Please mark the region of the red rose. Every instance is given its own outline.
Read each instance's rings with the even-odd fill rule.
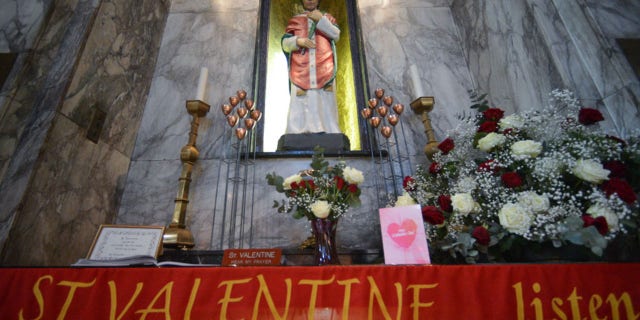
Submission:
[[[351,193],[357,193],[358,191],[358,186],[355,184],[349,184],[347,188],[347,190]]]
[[[475,238],[478,244],[486,246],[490,243],[490,235],[488,231],[485,227],[481,226],[477,226],[473,229],[472,233],[472,237]]]
[[[432,225],[439,225],[443,223],[445,219],[443,214],[439,211],[437,207],[433,206],[425,206],[423,207],[422,208],[422,213],[423,219],[427,222]]]
[[[624,163],[620,161],[616,160],[612,160],[604,163],[603,168],[610,171],[609,177],[612,178],[622,178],[626,177],[627,171],[627,169]]]
[[[497,121],[501,119],[504,115],[504,111],[498,108],[490,108],[486,110],[483,113],[484,118],[489,121]]]
[[[494,159],[490,159],[490,160],[485,161],[479,165],[477,171],[482,172],[496,172],[501,168],[495,164],[495,160]]]
[[[607,196],[611,196],[612,194],[616,193],[620,199],[629,204],[631,204],[637,200],[637,197],[631,186],[624,180],[617,178],[611,178],[610,180],[606,181],[602,184],[602,188]]]
[[[345,180],[340,177],[336,176],[334,179],[336,183],[337,189],[341,191],[345,184]]]
[[[601,112],[595,109],[591,108],[582,108],[579,112],[578,119],[581,124],[586,125],[590,125],[604,120],[604,118]]]
[[[406,176],[403,180],[403,189],[407,191],[411,191],[415,190],[415,180],[410,176]]]
[[[300,188],[308,188],[313,190],[317,188],[316,187],[313,180],[303,180],[305,181],[301,181],[299,185]]]
[[[510,188],[515,188],[521,186],[523,182],[521,177],[520,177],[518,173],[514,172],[508,172],[503,174],[502,173],[501,179],[502,183],[506,186]]]
[[[594,225],[598,231],[601,235],[605,235],[608,233],[609,229],[608,222],[607,222],[605,217],[601,216],[600,216],[594,219]]]
[[[480,132],[487,133],[496,132],[498,128],[498,123],[494,121],[484,121],[479,127],[477,131]]]
[[[430,166],[429,167],[429,172],[434,175],[440,172],[442,168],[437,162],[432,162]]]
[[[291,183],[290,186],[291,189],[294,190],[298,189],[301,186],[296,182],[295,181]]]
[[[590,215],[584,214],[586,215],[582,215],[581,217],[583,221],[583,227],[585,227],[585,228],[590,226],[593,225],[595,218],[594,218]]]
[[[607,222],[605,217],[601,216],[594,218],[592,216],[588,215],[583,215],[582,217],[583,223],[584,221],[583,227],[587,227],[594,226],[598,231],[601,235],[605,235],[608,233],[609,229],[608,222]]]
[[[447,138],[443,141],[437,146],[440,151],[444,154],[448,154],[450,151],[454,149],[455,145],[453,139],[449,138]]]
[[[437,200],[441,210],[445,211],[446,212],[452,212],[453,210],[451,198],[449,195],[440,195]]]
[[[610,135],[607,135],[606,137],[620,144],[620,146],[624,148],[627,144],[626,141],[618,137]]]

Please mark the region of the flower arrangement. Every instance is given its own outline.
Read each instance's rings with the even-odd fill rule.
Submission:
[[[584,248],[593,257],[602,256],[607,244],[620,235],[637,235],[640,212],[637,198],[640,162],[640,139],[637,135],[624,140],[604,133],[596,123],[605,119],[597,109],[582,108],[570,91],[556,90],[551,93],[550,105],[541,110],[505,116],[503,110],[488,106],[485,96],[472,92],[473,107],[479,111],[476,116],[464,119],[439,146],[430,165],[418,168],[415,175],[406,177],[403,184],[406,194],[399,198],[396,205],[415,201],[421,204],[430,246],[449,253],[454,257],[462,257],[469,263],[477,262],[481,257],[490,261],[501,260],[518,248],[528,250],[538,245],[551,244],[556,248],[571,244]]]
[[[325,159],[322,148],[315,147],[310,169],[284,178],[274,173],[269,173],[266,177],[268,184],[274,186],[279,193],[283,193],[287,199],[280,201],[274,200],[273,208],[278,208],[279,212],[294,212],[293,217],[297,219],[305,217],[310,220],[317,219],[326,219],[335,221],[345,214],[350,207],[360,205],[359,197],[361,193],[359,186],[364,180],[363,172],[348,166],[342,161],[331,167]]]

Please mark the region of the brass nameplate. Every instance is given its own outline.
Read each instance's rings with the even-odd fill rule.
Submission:
[[[222,266],[275,266],[281,264],[282,250],[280,249],[225,249],[223,255]]]

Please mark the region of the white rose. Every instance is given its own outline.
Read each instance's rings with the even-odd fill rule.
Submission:
[[[395,204],[395,207],[407,206],[416,204],[415,200],[405,191],[401,196],[399,196]]]
[[[524,120],[521,116],[514,114],[512,114],[501,119],[498,124],[501,130],[512,129],[519,129],[523,127],[524,125]]]
[[[524,235],[529,229],[533,220],[531,213],[522,206],[518,204],[512,203],[508,203],[503,206],[500,210],[498,214],[500,224],[507,230],[510,232],[521,235]]]
[[[534,158],[538,156],[542,151],[542,144],[538,142],[531,140],[523,140],[514,143],[511,147],[511,152],[514,157],[518,159],[529,158]]]
[[[550,203],[549,198],[545,195],[540,195],[534,192],[524,192],[519,195],[518,202],[522,205],[526,207],[534,212],[543,212],[547,211],[550,207]]]
[[[345,167],[343,170],[344,179],[351,184],[355,184],[357,185],[363,182],[364,180],[364,176],[362,172],[354,168],[350,167]]]
[[[285,190],[289,190],[291,189],[291,185],[293,182],[300,183],[302,180],[302,176],[298,175],[300,174],[297,174],[290,176],[285,179],[284,178],[283,187]]]
[[[595,218],[602,216],[606,219],[608,225],[611,231],[615,231],[618,229],[619,219],[615,212],[608,207],[604,206],[600,204],[595,204],[588,208],[586,212],[588,214]]]
[[[484,137],[479,140],[477,148],[483,151],[487,152],[491,150],[493,148],[497,146],[501,145],[506,141],[506,137],[504,135],[493,132],[491,132]]]
[[[465,215],[470,213],[474,211],[474,210],[478,208],[478,204],[477,204],[469,193],[459,193],[451,196],[452,206],[455,211]]]
[[[576,161],[576,165],[573,167],[572,171],[574,175],[583,180],[593,183],[599,184],[608,179],[610,171],[603,168],[602,164],[596,161],[592,160],[586,160],[583,159]]]
[[[330,212],[331,208],[328,202],[324,200],[318,200],[311,204],[310,208],[313,214],[318,218],[323,219],[328,217]]]

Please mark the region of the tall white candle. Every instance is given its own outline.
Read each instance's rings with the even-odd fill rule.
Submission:
[[[409,69],[410,73],[411,81],[412,79],[413,93],[415,98],[419,98],[424,96],[424,91],[418,71],[417,67],[414,63]]]
[[[200,71],[200,75],[197,90],[196,99],[202,101],[206,100],[205,99],[206,88],[207,86],[208,70],[206,67],[202,67]]]

